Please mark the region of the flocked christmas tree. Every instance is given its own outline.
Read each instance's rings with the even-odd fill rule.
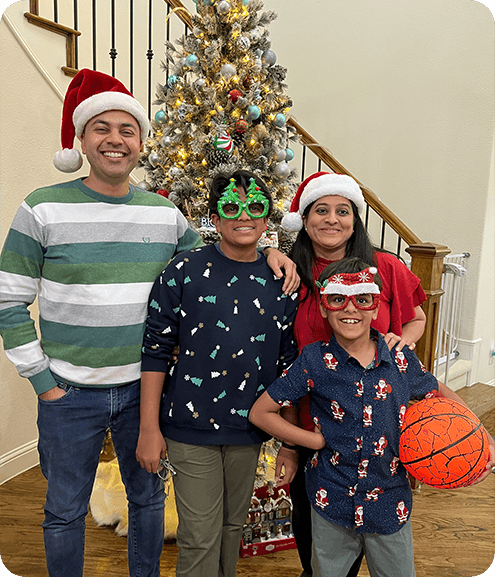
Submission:
[[[290,237],[280,227],[281,217],[297,187],[297,174],[288,163],[295,156],[290,146],[298,137],[286,121],[292,102],[285,93],[287,87],[284,83],[287,70],[276,63],[277,57],[271,46],[267,27],[277,17],[274,12],[262,12],[262,0],[197,0],[197,14],[192,16],[193,30],[174,44],[167,42],[165,60],[162,65],[167,77],[166,84],[157,86],[157,100],[153,103],[161,106],[152,121],[152,136],[146,141],[140,161],[146,172],[146,187],[170,198],[207,240],[213,240],[215,235],[204,226],[208,224],[207,194],[209,185],[216,174],[242,168],[253,172],[266,182],[274,198],[274,209],[268,229],[277,233],[279,246],[283,250],[290,246]]]

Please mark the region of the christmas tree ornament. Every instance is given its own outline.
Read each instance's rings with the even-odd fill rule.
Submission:
[[[247,6],[249,2],[249,0],[242,0],[242,4],[243,6]]]
[[[247,74],[245,78],[243,81],[243,87],[247,90],[249,90],[254,82],[252,77],[248,75]]]
[[[262,61],[265,66],[271,66],[275,64],[276,63],[277,57],[275,53],[271,50],[266,50],[262,55]]]
[[[284,126],[286,122],[286,118],[284,114],[282,113],[278,113],[275,117],[274,122],[275,126],[280,127],[280,128]]]
[[[145,191],[151,191],[151,187],[147,181],[146,180],[142,180],[137,184],[137,188],[138,187]]]
[[[290,174],[291,170],[289,165],[285,162],[280,162],[276,164],[274,168],[274,172],[277,177],[282,179],[286,179]]]
[[[167,87],[171,89],[175,87],[179,80],[179,77],[176,75],[170,75],[167,81]]]
[[[222,150],[226,152],[230,155],[234,151],[234,146],[231,136],[226,132],[224,132],[220,135],[215,137],[213,142],[213,146],[215,150]]]
[[[221,76],[227,80],[231,78],[236,75],[237,71],[234,65],[230,63],[226,63],[221,67],[220,72]]]
[[[244,119],[239,119],[235,124],[235,131],[242,134],[243,133],[249,128],[249,126],[248,122]]]
[[[255,120],[259,118],[261,114],[261,111],[259,107],[255,105],[250,105],[247,109],[247,115],[250,120]]]
[[[285,160],[287,161],[291,161],[294,157],[294,151],[290,148],[286,148],[286,156]]]
[[[165,148],[167,148],[171,146],[172,144],[172,138],[169,136],[163,136],[160,141],[161,146]]]
[[[198,79],[194,81],[193,86],[196,91],[201,91],[205,88],[206,84],[206,81],[202,78],[198,78]]]
[[[205,4],[207,6],[213,6],[215,2],[215,0],[203,0],[203,4]]]
[[[181,104],[177,110],[177,114],[179,119],[182,120],[184,120],[186,116],[187,112],[187,107],[185,104]]]
[[[163,189],[159,189],[155,192],[158,194],[168,199],[169,193],[167,190]]]
[[[277,162],[281,162],[286,160],[286,151],[283,149],[280,148],[276,149],[273,157]]]
[[[221,0],[217,5],[217,12],[222,15],[226,14],[230,11],[231,7],[230,3],[225,0]]]
[[[268,132],[266,126],[263,124],[259,124],[253,129],[253,134],[260,140],[264,139],[267,136]]]
[[[237,44],[240,49],[245,52],[250,48],[251,44],[251,43],[250,39],[246,36],[242,36],[238,39]]]
[[[229,92],[228,97],[232,102],[234,105],[241,96],[242,98],[242,93],[238,90],[236,89],[234,89]]]
[[[159,153],[153,152],[148,156],[148,160],[152,167],[154,168],[158,165],[160,158],[158,154]]]
[[[160,124],[164,124],[167,120],[167,114],[162,110],[158,110],[155,115],[155,121]]]
[[[185,60],[185,64],[188,68],[195,69],[199,66],[199,61],[198,57],[194,54],[189,54],[186,58]]]

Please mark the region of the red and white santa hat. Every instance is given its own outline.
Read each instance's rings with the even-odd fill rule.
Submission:
[[[335,294],[349,296],[364,294],[380,294],[379,286],[375,282],[375,275],[378,269],[373,266],[356,273],[338,273],[328,278],[319,285],[320,294]]]
[[[340,174],[324,172],[317,172],[308,177],[300,184],[291,204],[290,212],[283,217],[281,224],[286,230],[294,232],[299,231],[303,225],[302,216],[306,207],[318,199],[325,196],[341,196],[354,202],[360,214],[364,211],[365,203],[361,189],[357,183],[352,177]]]
[[[62,150],[55,153],[53,162],[56,168],[63,172],[74,172],[80,169],[82,165],[82,157],[79,151],[74,148],[74,139],[82,134],[87,123],[90,119],[108,110],[119,110],[127,112],[136,119],[140,126],[141,142],[148,136],[149,124],[147,114],[142,106],[119,80],[106,74],[88,69],[82,69],[74,77],[69,85],[65,96],[62,115],[61,138]]]

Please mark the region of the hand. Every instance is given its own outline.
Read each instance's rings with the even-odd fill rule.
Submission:
[[[288,257],[275,248],[271,248],[265,253],[267,256],[267,263],[277,278],[282,278],[283,275],[282,268],[285,272],[285,278],[282,289],[285,295],[290,295],[296,291],[300,284],[300,278],[297,272],[296,264]]]
[[[383,336],[388,347],[390,351],[397,343],[399,343],[396,348],[396,351],[401,351],[404,346],[408,346],[411,351],[415,349],[416,343],[411,341],[403,336],[396,335],[395,333],[390,332]]]
[[[283,484],[290,483],[293,479],[297,470],[298,462],[298,455],[297,450],[292,450],[281,447],[277,455],[275,473],[275,478],[277,486]]]
[[[39,395],[39,398],[45,401],[52,401],[58,399],[62,397],[66,394],[65,390],[57,386],[56,386],[51,389]]]
[[[140,433],[136,450],[136,460],[140,463],[141,467],[146,469],[150,473],[158,473],[160,459],[166,459],[167,447],[164,437],[158,428],[156,431],[147,432],[140,432]]]
[[[485,471],[474,481],[470,485],[474,485],[479,483],[483,481],[492,473],[495,466],[495,442],[492,436],[488,433],[488,434],[491,457],[489,462],[487,463]]]

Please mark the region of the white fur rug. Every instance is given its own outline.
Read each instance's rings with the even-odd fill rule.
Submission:
[[[128,518],[126,493],[121,478],[117,459],[107,462],[100,462],[98,467],[90,503],[90,511],[97,525],[115,525],[115,532],[120,536],[126,536],[128,529]],[[164,488],[167,495],[165,502],[165,519],[164,523],[165,533],[165,540],[171,540],[176,538],[176,534],[178,521],[177,516],[173,486],[173,482],[169,480]]]

